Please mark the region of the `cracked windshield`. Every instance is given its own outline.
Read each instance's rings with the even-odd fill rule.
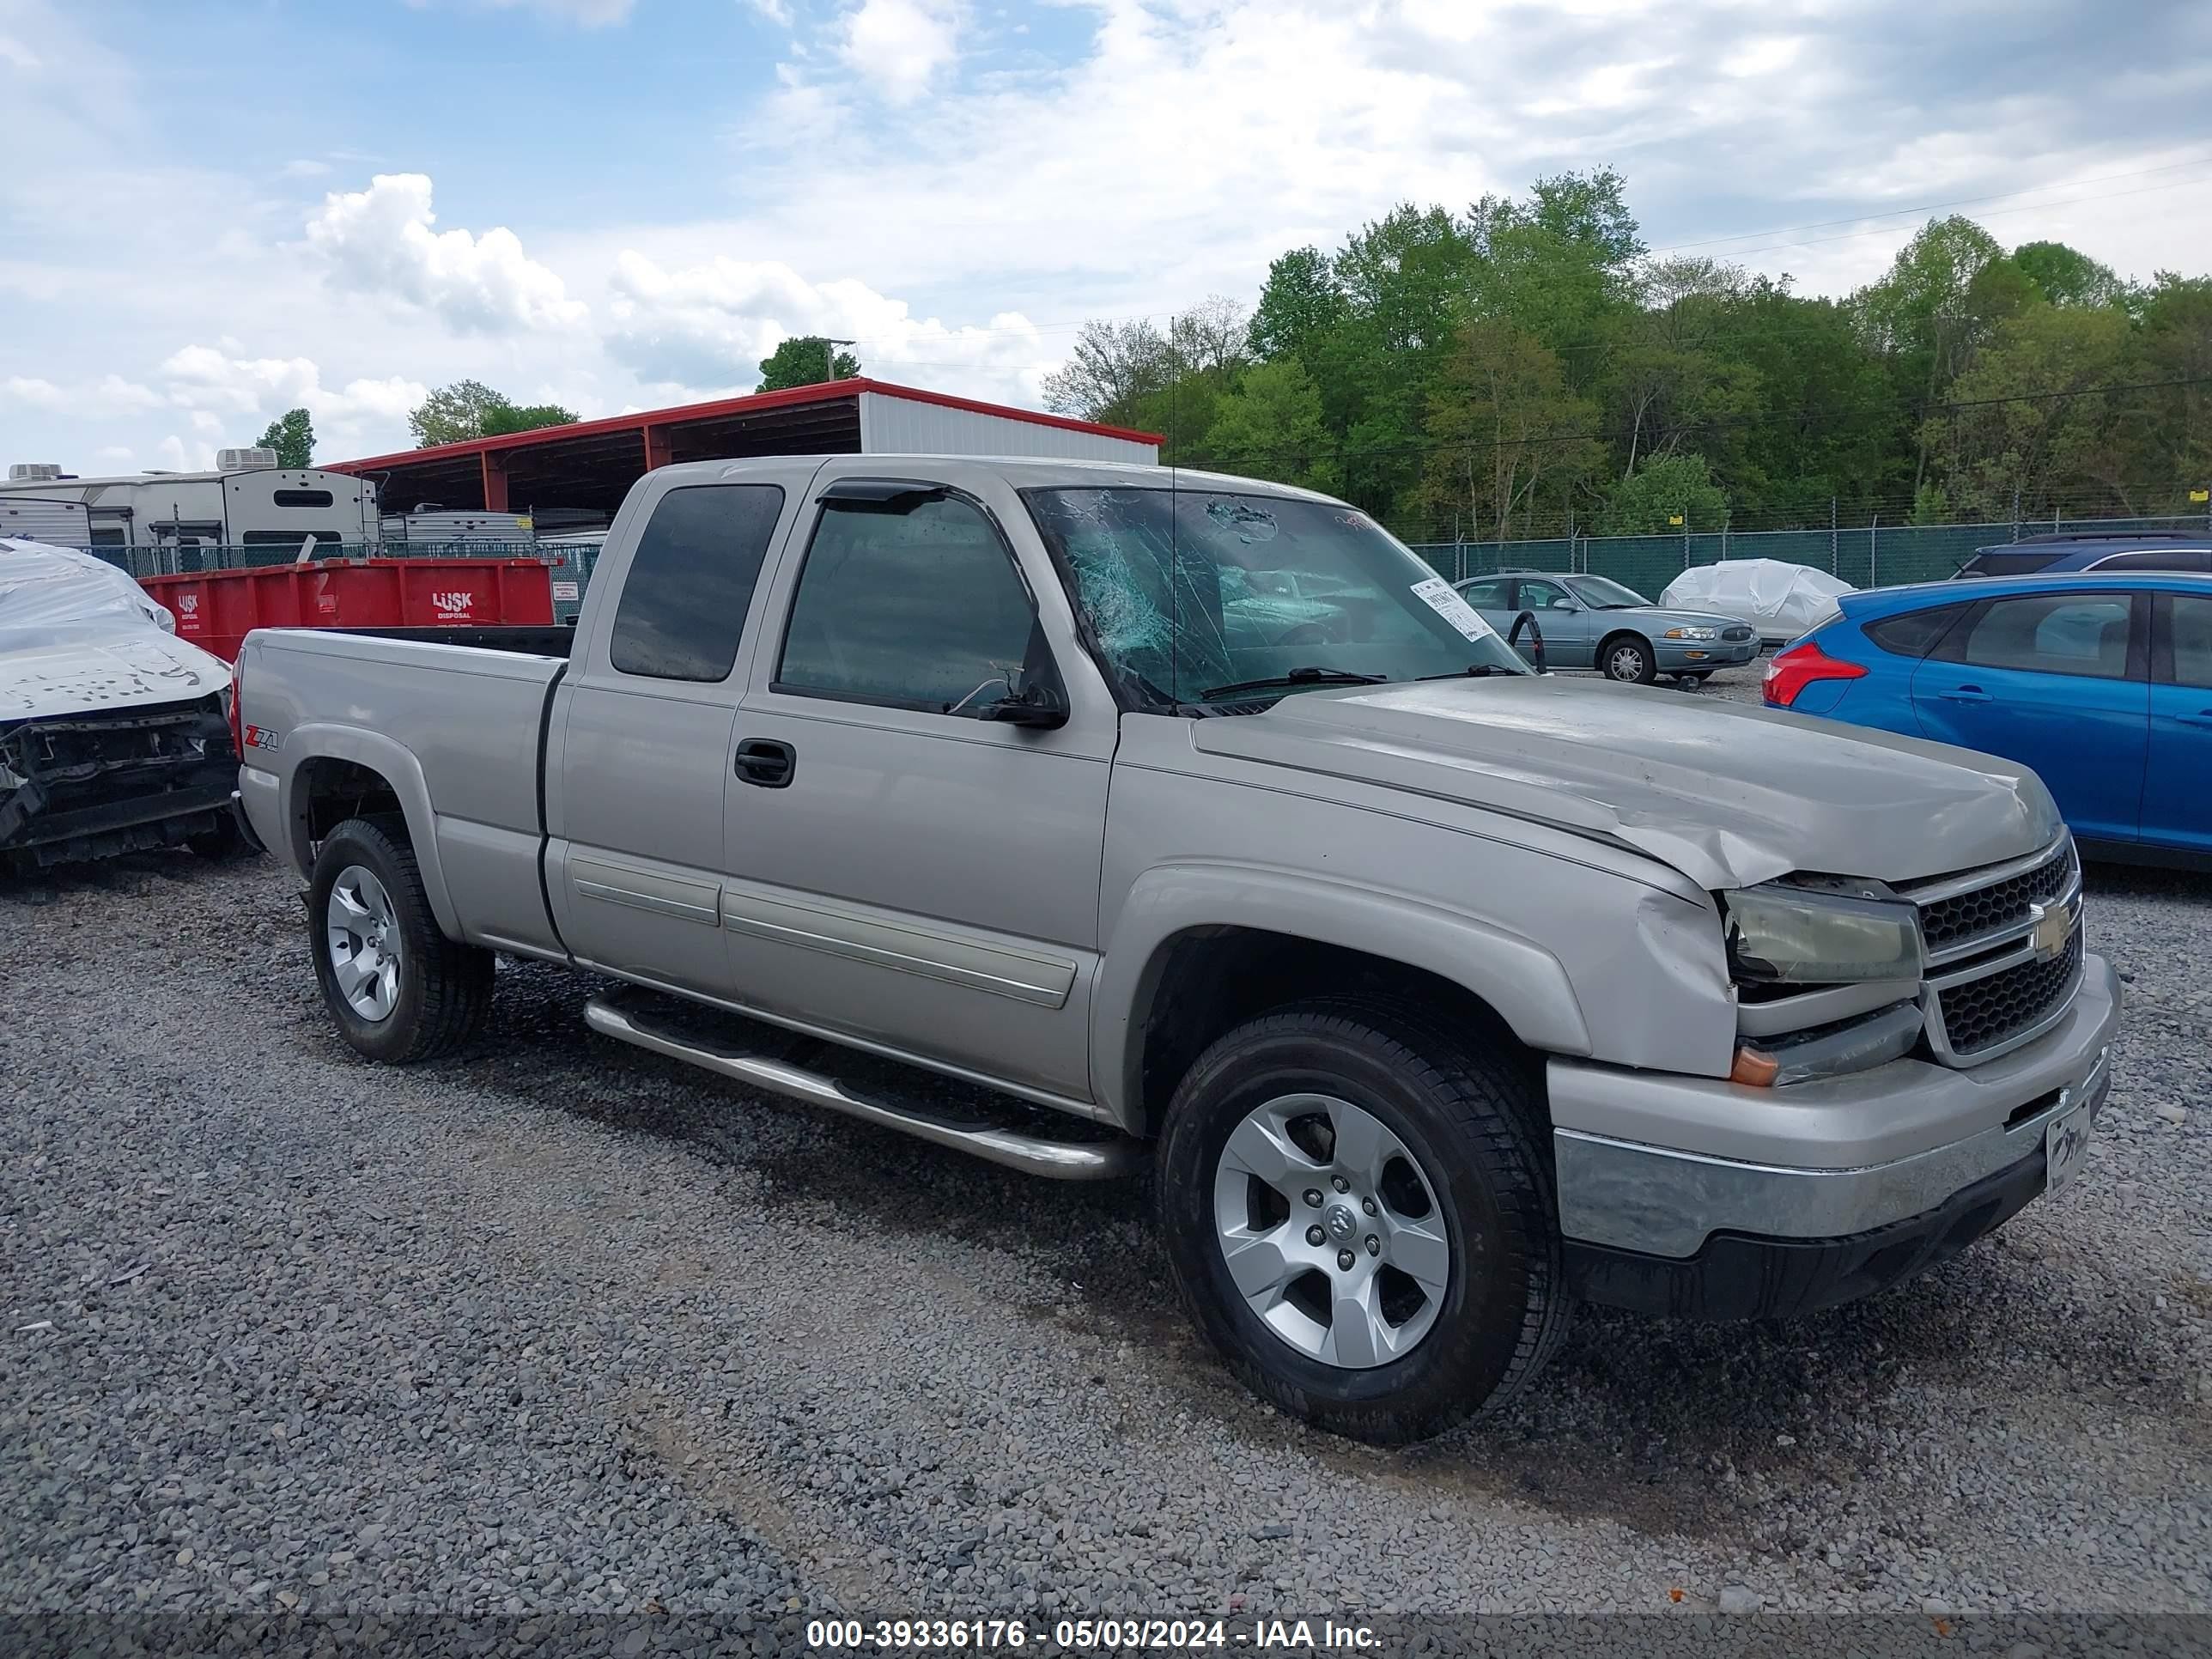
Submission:
[[[1027,499],[1042,533],[1076,582],[1081,611],[1119,683],[1139,701],[1158,706],[1225,705],[1273,699],[1302,688],[1527,672],[1518,658],[1443,579],[1363,514],[1331,502],[1202,490],[1066,489],[1028,491]]]

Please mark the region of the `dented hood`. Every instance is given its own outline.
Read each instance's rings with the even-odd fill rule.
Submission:
[[[1198,721],[1192,739],[1200,751],[1353,780],[1482,807],[1626,846],[1664,861],[1708,890],[1746,885],[1796,871],[1905,881],[1990,863],[2035,851],[2058,834],[2059,818],[2047,791],[2031,770],[1991,756],[1778,711],[1592,679],[1528,675],[1291,695],[1262,714]]]
[[[196,700],[218,692],[229,684],[229,667],[221,659],[151,627],[65,624],[34,629],[0,627],[0,722]]]
[[[83,553],[15,539],[0,539],[0,722],[196,700],[219,691],[229,683],[229,668],[220,659],[173,636],[169,613],[121,571]]]

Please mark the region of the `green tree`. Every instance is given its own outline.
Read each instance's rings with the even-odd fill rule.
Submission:
[[[1887,274],[1856,296],[1873,346],[1890,362],[1900,398],[1925,408],[1939,401],[1952,380],[1963,371],[1991,320],[1986,311],[1991,303],[2015,310],[2021,294],[2013,284],[1999,279],[1983,281],[1984,270],[2004,258],[2002,248],[1984,229],[1960,216],[1929,221],[1897,255]],[[1923,422],[1912,482],[1915,493],[1925,480],[1928,457]]]
[[[479,381],[465,380],[432,392],[409,416],[408,423],[421,447],[575,422],[577,414],[557,404],[520,406]]]
[[[1619,474],[1626,478],[1648,457],[1672,453],[1692,440],[1709,453],[1733,448],[1738,435],[1732,428],[1752,417],[1757,408],[1761,378],[1755,367],[1723,356],[1718,348],[1729,320],[1729,304],[1741,294],[1747,280],[1740,270],[1703,259],[1680,258],[1659,262],[1641,274],[1638,306],[1630,307],[1614,331],[1616,342],[1601,386],[1620,449]]]
[[[1753,523],[1826,524],[1832,505],[1853,521],[1863,522],[1872,504],[1910,489],[1914,441],[1905,404],[1896,397],[1882,360],[1868,351],[1851,306],[1792,294],[1789,280],[1759,277],[1725,301],[1711,349],[1757,374],[1757,406],[1729,426],[1725,447],[1701,437],[1701,448],[1715,464],[1741,517]]]
[[[1346,315],[1348,301],[1334,272],[1331,260],[1310,245],[1283,254],[1270,264],[1267,277],[1249,325],[1248,345],[1254,356],[1270,361],[1294,356],[1304,361],[1320,339],[1340,325]]]
[[[1471,207],[1465,234],[1480,256],[1472,295],[1477,313],[1509,319],[1562,356],[1570,385],[1579,392],[1590,389],[1601,375],[1621,323],[1634,313],[1638,261],[1645,250],[1635,220],[1626,204],[1624,180],[1608,168],[1588,173],[1568,173],[1537,179],[1525,202],[1487,195]]]
[[[833,350],[831,343],[824,336],[787,337],[758,366],[762,378],[756,391],[770,392],[858,377],[862,370],[859,360],[848,352]]]
[[[1589,430],[1597,416],[1595,404],[1572,393],[1558,356],[1531,334],[1506,322],[1485,319],[1465,325],[1449,359],[1429,412],[1428,430],[1432,444],[1423,475],[1423,494],[1437,530],[1448,523],[1473,539],[1506,539],[1516,514],[1531,514],[1540,500],[1562,499],[1603,465],[1605,450]]]
[[[311,465],[314,442],[310,411],[302,407],[290,410],[270,423],[259,440],[259,447],[275,451],[280,465],[289,468],[304,468]]]
[[[1167,339],[1148,318],[1124,320],[1091,319],[1082,325],[1067,364],[1044,377],[1041,389],[1045,407],[1057,413],[1103,422],[1127,425],[1136,422],[1139,401],[1166,386],[1174,375],[1174,356]]]
[[[1344,482],[1334,445],[1326,428],[1319,389],[1294,355],[1246,368],[1236,389],[1219,398],[1203,445],[1210,464],[1233,471],[1339,495]]]
[[[2110,267],[2062,242],[2045,240],[2022,244],[2011,255],[2014,264],[2052,304],[2064,306],[2102,306],[2124,303],[2129,289]]]
[[[2139,511],[2144,447],[2153,437],[2128,399],[2105,389],[2128,381],[2136,347],[2129,319],[2118,309],[2038,305],[2001,325],[1952,389],[1954,406],[1929,418],[1925,436],[1947,498],[1975,518],[2006,518],[2016,500],[2023,514],[2033,518],[2095,495],[2124,514]]]
[[[1729,502],[1725,492],[1712,480],[1706,460],[1700,455],[1680,454],[1656,458],[1613,486],[1607,495],[1595,520],[1597,534],[1628,535],[1720,530],[1729,520]]]

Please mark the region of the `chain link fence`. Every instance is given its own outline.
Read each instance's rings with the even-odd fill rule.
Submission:
[[[2007,544],[2025,535],[2087,531],[2100,533],[2175,532],[2212,538],[2212,520],[2201,516],[2060,520],[2052,523],[1872,526],[1734,533],[1727,532],[1624,537],[1572,537],[1510,542],[1420,543],[1413,548],[1436,571],[1455,580],[1511,568],[1601,574],[1654,599],[1684,569],[1732,559],[1769,558],[1822,569],[1861,589],[1948,578],[1980,548]]]

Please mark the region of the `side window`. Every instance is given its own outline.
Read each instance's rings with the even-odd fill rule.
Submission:
[[[2127,674],[2130,600],[2125,595],[2040,594],[1994,601],[1968,628],[1958,659],[1972,665],[2120,679]]]
[[[2172,683],[2189,687],[2212,689],[2212,599],[2185,595],[2167,596],[2166,622],[2171,659]]]
[[[1888,617],[1866,624],[1863,632],[1886,652],[1916,659],[1926,657],[1970,606],[1964,603],[1929,608]]]
[[[969,712],[996,699],[1024,664],[1036,619],[1030,596],[996,529],[975,507],[957,498],[928,498],[914,506],[837,500],[825,503],[798,582],[774,686],[780,692],[944,713]]]
[[[1545,580],[1524,579],[1519,584],[1518,608],[1540,612],[1569,596],[1559,584]]]
[[[1467,604],[1475,608],[1502,609],[1505,605],[1507,583],[1503,580],[1493,580],[1471,581],[1461,586],[1458,590]]]
[[[672,489],[654,507],[624,580],[611,642],[611,665],[623,674],[679,681],[720,682],[730,673],[762,563],[783,507],[784,492],[779,485],[715,484]]]

